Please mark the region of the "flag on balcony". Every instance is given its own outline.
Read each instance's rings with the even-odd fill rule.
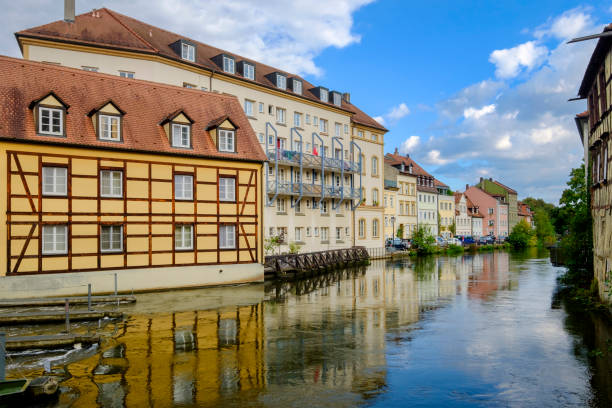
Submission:
[[[318,156],[318,151],[317,153],[316,145],[313,145],[313,155]]]

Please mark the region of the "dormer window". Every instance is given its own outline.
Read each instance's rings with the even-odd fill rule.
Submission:
[[[172,146],[180,148],[191,148],[191,140],[190,133],[191,127],[190,125],[173,123],[171,129],[172,127]]]
[[[320,99],[321,101],[326,103],[329,101],[329,97],[328,92],[326,89],[322,88],[320,88],[319,95],[320,95]]]
[[[193,45],[186,43],[182,43],[181,46],[181,58],[189,61],[195,62],[195,48]]]
[[[99,114],[99,136],[100,140],[116,141],[120,141],[121,139],[120,124],[121,126],[121,117],[119,116]]]
[[[50,108],[42,106],[38,108],[39,114],[39,133],[43,134],[61,136],[63,135],[63,116],[64,112],[63,109]]]
[[[287,77],[284,75],[277,73],[276,76],[276,86],[280,89],[286,90],[287,86]]]
[[[219,129],[218,134],[219,139],[218,148],[220,152],[235,152],[235,131],[231,130]]]
[[[337,106],[341,106],[341,94],[338,92],[332,92],[332,100],[333,104]]]
[[[243,63],[243,76],[246,78],[251,80],[255,80],[255,67],[253,64],[247,63]]]
[[[299,80],[295,78],[293,78],[292,81],[292,89],[294,93],[302,95],[302,82]]]
[[[231,57],[226,55],[223,55],[223,71],[227,73],[234,74],[235,74],[235,62],[234,58]]]

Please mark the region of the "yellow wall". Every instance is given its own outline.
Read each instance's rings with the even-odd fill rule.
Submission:
[[[0,251],[1,276],[13,272],[20,273],[79,271],[181,265],[232,263],[260,263],[263,258],[261,238],[261,164],[145,154],[105,151],[1,142],[0,156],[6,159],[0,170],[0,179],[8,182],[0,184],[0,215],[0,231],[7,240],[2,240]],[[44,163],[67,166],[70,179],[68,197],[44,197],[39,194],[39,168]],[[52,222],[69,224],[70,244],[68,254],[57,256],[40,256],[39,244],[42,232],[40,226]],[[124,199],[99,198],[98,176],[100,167],[120,168],[124,173]],[[99,223],[115,223],[124,225],[124,251],[118,254],[99,254],[99,236],[98,227]],[[173,201],[173,171],[193,173],[197,184],[193,201]],[[173,233],[175,223],[194,223],[194,251],[174,252]],[[217,175],[236,176],[236,204],[217,203]],[[237,249],[218,251],[217,223],[219,223],[236,223]],[[10,264],[6,259],[9,252]],[[9,166],[12,174],[8,177]]]

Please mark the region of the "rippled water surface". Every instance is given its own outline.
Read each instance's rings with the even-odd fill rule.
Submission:
[[[370,266],[293,283],[248,286],[139,295],[137,304],[121,308],[129,315],[125,322],[108,324],[100,328],[81,325],[77,330],[103,332],[110,337],[98,348],[48,354],[14,355],[8,371],[11,376],[40,374],[45,360],[63,380],[61,397],[50,406],[104,407],[189,406],[303,407],[394,406],[432,406],[457,407],[480,406],[552,407],[567,406],[612,406],[612,329],[599,317],[570,311],[554,299],[556,279],[563,269],[551,267],[545,253],[514,254],[498,253],[397,261],[374,261]]]

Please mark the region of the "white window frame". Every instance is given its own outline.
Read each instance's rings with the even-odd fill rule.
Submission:
[[[276,84],[279,89],[281,89],[286,90],[287,86],[287,77],[281,74],[277,74],[276,77]]]
[[[184,200],[189,201],[193,200],[193,175],[185,174],[174,174],[174,190],[175,200]],[[189,186],[189,189],[184,187]]]
[[[341,106],[341,95],[338,93],[333,93],[333,101],[334,105]]]
[[[100,190],[100,197],[111,198],[123,198],[123,170],[101,170],[99,175],[100,185],[99,192]],[[115,190],[114,179],[113,174],[117,173],[120,175],[119,182],[119,190],[120,190],[119,194],[114,194],[113,191]],[[108,184],[111,192],[105,194],[103,191],[103,178],[108,175],[109,179]]]
[[[219,177],[219,201],[226,202],[236,202],[236,184],[235,186],[236,179],[232,177]]]
[[[264,113],[264,104],[263,102],[259,102],[259,106],[258,109],[259,113]]]
[[[67,168],[63,167],[55,167],[50,166],[42,168],[42,191],[44,196],[67,196]],[[58,178],[63,177],[57,173],[62,172],[64,181],[62,186],[58,182]],[[47,178],[52,177],[52,183],[50,184],[47,183]],[[61,191],[59,187],[63,188]]]
[[[172,146],[179,148],[191,148],[191,137],[190,133],[191,127],[192,126],[184,124],[172,123]],[[184,136],[183,131],[186,130],[187,136],[187,144],[184,143],[183,136]]]
[[[100,252],[108,253],[111,252],[123,252],[123,225],[101,225],[100,236]],[[111,248],[103,248],[103,237],[105,233],[105,230],[109,231],[109,238],[108,242]],[[119,248],[113,248],[113,244],[118,243],[113,239],[113,235],[116,234],[115,229],[119,228],[119,242],[118,240]]]
[[[219,225],[219,249],[236,249],[236,225],[234,224]]]
[[[218,129],[218,137],[219,139],[218,148],[220,152],[235,152],[235,131],[231,130],[222,129]]]
[[[341,132],[342,126],[341,124],[336,122],[335,125],[335,135],[336,137],[340,137],[341,136]]]
[[[254,101],[253,101],[246,99],[245,98],[244,106],[244,110],[246,115],[252,117],[254,114]]]
[[[247,63],[243,63],[243,76],[246,78],[251,80],[255,80],[255,67],[253,64]]]
[[[302,115],[302,114],[298,112],[294,112],[294,126],[300,128],[302,124],[302,119],[301,121]]]
[[[328,241],[329,239],[329,227],[321,227],[321,241]]]
[[[43,255],[50,255],[67,254],[68,250],[68,230],[67,225],[43,225],[42,230],[42,249],[41,251]],[[64,249],[58,249],[58,242],[56,238],[59,236],[63,236],[64,242]],[[53,247],[52,249],[45,249],[48,243],[49,235],[53,238],[51,243]]]
[[[193,250],[193,224],[179,224],[175,225],[174,234],[174,246],[175,250]],[[189,245],[186,245],[186,238],[189,237]]]
[[[276,112],[276,122],[281,124],[285,124],[286,122],[286,109],[277,107]]]
[[[99,133],[99,139],[107,141],[121,141],[121,116],[99,114],[99,121],[98,125]],[[116,137],[113,138],[112,125],[115,120],[117,122],[117,126]],[[105,130],[105,121],[107,121],[107,125]],[[109,132],[104,133],[106,129]]]
[[[223,71],[227,73],[235,74],[235,61],[233,58],[224,55],[223,58]]]
[[[63,117],[64,113],[63,109],[58,108],[42,107],[42,106],[38,108],[39,113],[39,117],[38,130],[40,134],[60,136],[63,136]],[[43,112],[48,112],[49,116],[49,123],[48,121],[49,130],[44,132],[43,127]],[[59,131],[54,131],[53,117],[55,113],[59,113]]]
[[[190,61],[195,62],[195,48],[192,44],[182,43],[181,50],[181,58]]]
[[[294,230],[295,236],[295,241],[302,241],[302,231],[301,233],[302,227],[295,227],[295,232]]]
[[[123,78],[127,78],[132,79],[135,77],[135,72],[129,71],[121,71],[120,69],[119,74],[119,76]]]
[[[329,93],[328,91],[324,89],[320,89],[320,100],[327,103],[329,102]]]
[[[328,131],[328,121],[325,119],[321,119],[323,118],[319,119],[319,129],[320,133],[327,133]]]
[[[293,92],[297,94],[302,94],[302,82],[294,79],[292,83],[293,83]]]

